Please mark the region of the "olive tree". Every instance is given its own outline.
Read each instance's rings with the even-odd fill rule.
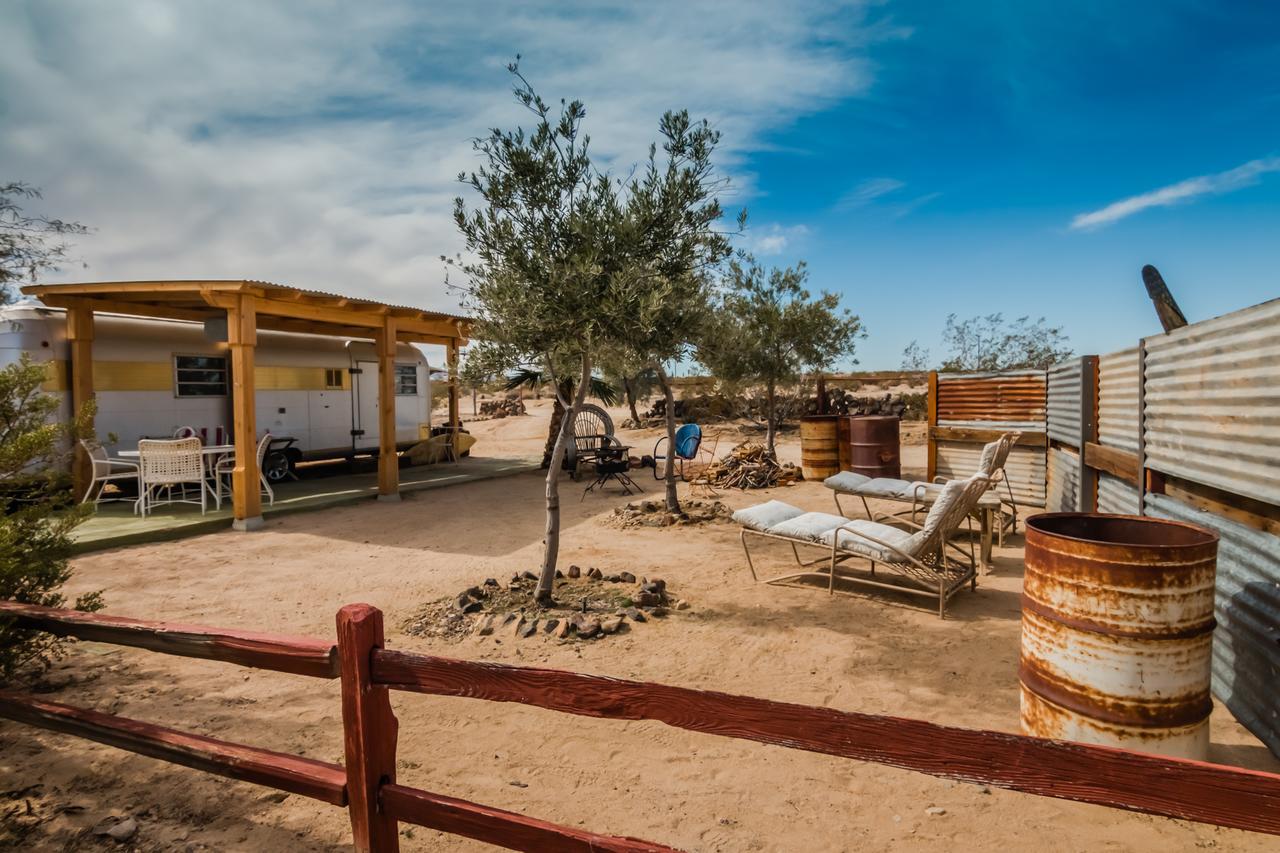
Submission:
[[[470,258],[456,261],[468,280],[464,302],[476,320],[475,334],[500,361],[513,365],[535,365],[545,371],[566,414],[559,430],[545,480],[546,523],[543,556],[535,598],[542,603],[550,603],[559,548],[560,514],[558,480],[573,422],[590,386],[596,348],[617,338],[617,325],[635,314],[643,289],[624,260],[631,233],[619,199],[619,185],[594,167],[589,151],[589,137],[582,131],[586,110],[581,101],[563,102],[554,112],[519,71],[518,62],[511,65],[516,100],[534,115],[532,131],[495,129],[472,144],[484,164],[476,171],[459,177],[481,200],[473,209],[458,197],[453,214]],[[574,394],[565,399],[561,373],[571,364]]]
[[[1044,316],[1033,320],[1026,315],[1007,321],[1000,312],[961,320],[953,313],[948,316],[942,335],[942,342],[948,353],[939,366],[940,370],[948,372],[987,372],[1028,369],[1045,369],[1071,357],[1073,351],[1061,326],[1049,326]],[[904,351],[903,369],[927,369],[930,353],[913,340]]]
[[[700,341],[696,357],[717,379],[730,383],[764,386],[766,441],[769,452],[776,452],[776,433],[787,411],[779,403],[779,392],[809,374],[830,369],[837,361],[852,361],[858,339],[865,336],[859,317],[840,307],[840,296],[825,291],[813,296],[805,287],[808,273],[803,261],[793,267],[765,271],[750,255],[730,262],[723,290]]]

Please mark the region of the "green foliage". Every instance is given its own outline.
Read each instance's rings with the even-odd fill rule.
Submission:
[[[34,362],[24,354],[20,361],[0,369],[0,598],[51,607],[64,606],[67,598],[58,590],[70,578],[71,532],[85,517],[90,508],[73,506],[61,468],[68,455],[67,440],[90,434],[93,410],[88,406],[72,424],[57,424],[53,419],[59,405],[58,399],[40,390],[46,378],[46,364]],[[43,633],[14,628],[0,618],[0,683],[21,674],[39,673],[63,652],[65,641]],[[102,605],[100,594],[92,593],[75,599],[74,608],[97,611]]]
[[[715,377],[731,386],[748,384],[763,385],[766,393],[766,424],[770,449],[778,426],[788,413],[777,405],[779,390],[795,384],[808,374],[829,370],[836,362],[853,360],[858,339],[865,337],[860,318],[840,306],[839,296],[825,291],[814,297],[805,287],[807,272],[803,261],[795,267],[766,271],[751,258],[731,261],[725,289],[698,346],[698,359]]]
[[[85,226],[76,223],[23,214],[20,202],[25,199],[40,199],[39,190],[21,182],[0,183],[0,305],[12,301],[15,295],[10,283],[23,279],[34,280],[41,271],[57,268],[58,264],[66,259],[67,244],[54,238],[66,235],[87,233]]]
[[[1048,326],[1044,316],[1033,321],[1026,315],[1007,322],[1000,312],[959,321],[956,314],[949,315],[941,339],[949,354],[938,368],[946,372],[992,372],[1026,369],[1045,369],[1071,357],[1074,353],[1061,326]],[[904,369],[926,369],[930,353],[913,340],[904,352]]]

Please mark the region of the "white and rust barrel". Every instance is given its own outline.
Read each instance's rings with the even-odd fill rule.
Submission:
[[[1050,512],[1027,519],[1020,667],[1022,728],[1029,735],[1107,745],[1186,758],[1205,759],[1209,745],[1210,681],[1217,534],[1191,524],[1134,516]]]

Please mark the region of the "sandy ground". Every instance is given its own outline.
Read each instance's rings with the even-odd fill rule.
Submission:
[[[109,613],[329,637],[340,605],[364,600],[385,610],[390,647],[475,659],[538,665],[1007,731],[1018,731],[1017,661],[1021,536],[1008,541],[976,593],[958,596],[948,621],[939,621],[930,606],[887,594],[829,596],[821,590],[751,584],[735,527],[614,530],[602,520],[623,498],[615,491],[578,500],[583,485],[564,481],[563,562],[664,578],[693,608],[595,643],[469,638],[457,644],[408,636],[401,627],[420,603],[537,565],[543,520],[540,476],[524,475],[415,494],[398,504],[367,504],[287,517],[250,536],[231,532],[80,557],[70,591],[104,589]],[[398,781],[576,826],[708,851],[810,850],[1275,850],[1274,838],[962,784],[883,767],[677,730],[659,724],[599,721],[511,705],[393,693],[400,726]],[[0,723],[0,808],[12,847],[49,850],[123,848],[86,831],[108,815],[132,814],[141,826],[132,843],[139,849],[348,850],[349,832],[345,811],[12,723]],[[343,758],[337,684],[94,644],[80,644],[49,677],[49,698],[334,762]],[[479,454],[527,453],[541,448],[546,408],[532,417],[475,423]],[[1213,717],[1213,760],[1276,771],[1280,765],[1219,706]],[[810,509],[832,510],[830,494],[818,483],[725,497],[735,507],[777,497]],[[484,845],[406,826],[405,850],[479,850]],[[624,436],[648,453],[653,432]],[[773,548],[765,562],[783,568],[790,554]],[[905,448],[908,466],[922,464],[923,448]],[[792,437],[784,455],[798,456]]]

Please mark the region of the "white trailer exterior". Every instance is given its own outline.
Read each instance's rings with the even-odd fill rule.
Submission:
[[[210,442],[231,437],[230,358],[217,328],[198,322],[97,313],[93,358],[93,385],[98,406],[97,433],[105,441],[112,434],[122,448],[134,447],[140,437],[170,437],[179,427],[190,426]],[[296,438],[294,460],[345,457],[379,450],[377,359],[373,342],[301,333],[260,330],[255,365],[257,432]],[[47,390],[59,393],[66,391],[69,371],[65,311],[31,302],[0,308],[0,365],[16,362],[24,351],[37,361],[50,362]],[[403,341],[396,346],[395,444],[403,450],[430,433],[431,371],[422,351]],[[64,402],[64,416],[70,417],[69,403]]]

